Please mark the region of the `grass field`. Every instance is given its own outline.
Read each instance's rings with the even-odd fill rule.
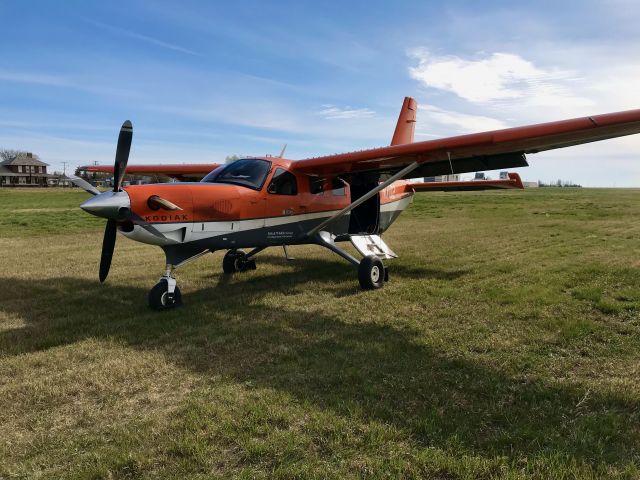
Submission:
[[[1,190],[0,245],[3,253],[0,274],[0,478],[550,478],[640,478],[640,190],[539,189],[514,192],[420,194],[384,238],[401,257],[389,263],[391,280],[381,291],[360,292],[354,269],[338,257],[316,247],[290,248],[297,261],[286,262],[277,248],[258,256],[258,270],[222,278],[220,251],[176,272],[186,306],[173,312],[151,312],[146,305],[146,293],[163,272],[162,251],[119,237],[109,280],[103,286],[96,280],[103,223],[76,208],[88,195],[75,191]]]

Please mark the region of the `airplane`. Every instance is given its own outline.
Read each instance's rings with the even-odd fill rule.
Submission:
[[[288,259],[287,245],[311,244],[327,248],[356,267],[360,287],[365,290],[381,288],[389,279],[389,270],[382,261],[398,257],[381,237],[410,203],[415,192],[439,190],[473,190],[493,188],[523,188],[519,176],[511,174],[508,179],[459,182],[432,182],[410,183],[407,178],[454,174],[528,166],[526,155],[554,149],[640,133],[640,109],[419,142],[413,142],[418,103],[412,97],[405,97],[390,146],[298,160],[285,159],[282,155],[248,157],[226,164],[127,165],[133,134],[131,121],[125,121],[119,133],[114,166],[87,165],[80,170],[114,173],[113,191],[101,192],[78,176],[73,181],[94,196],[80,206],[86,212],[106,219],[99,273],[100,282],[104,282],[108,274],[114,250],[117,232],[132,240],[161,247],[166,257],[164,273],[148,295],[149,306],[159,311],[182,305],[182,297],[174,275],[176,269],[210,252],[227,250],[222,262],[224,275],[256,269],[255,256],[268,247],[282,247]],[[167,175],[181,182],[122,186],[125,173]],[[358,259],[338,245],[349,240],[363,258]]]

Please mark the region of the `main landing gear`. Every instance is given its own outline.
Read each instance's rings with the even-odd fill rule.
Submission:
[[[338,247],[335,243],[335,236],[326,231],[322,231],[317,233],[314,238],[317,243],[337,254],[358,268],[358,278],[360,285],[363,290],[369,290],[378,289],[382,287],[384,283],[389,281],[389,273],[387,267],[385,267],[380,257],[391,258],[396,255],[389,250],[392,255],[387,254],[383,252],[379,255],[364,255],[364,248],[358,248],[358,244],[353,244],[365,257],[360,261],[344,250]],[[369,247],[368,251],[376,251]],[[381,243],[381,239],[376,240]]]
[[[231,274],[239,272],[243,272],[249,270],[255,270],[256,266],[255,259],[252,258],[242,250],[229,250],[224,256],[222,265],[224,274]],[[251,256],[256,254],[250,251]]]
[[[370,255],[363,258],[358,265],[358,277],[361,288],[365,290],[379,289],[389,280],[389,276],[387,268],[383,264],[381,259],[374,255]]]

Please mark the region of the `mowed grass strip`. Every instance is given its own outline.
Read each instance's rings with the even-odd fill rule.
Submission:
[[[638,478],[640,468],[640,190],[541,189],[511,192],[421,194],[384,237],[401,258],[388,262],[392,280],[381,291],[360,292],[354,269],[336,256],[315,246],[290,248],[297,260],[288,263],[276,248],[258,256],[258,270],[227,278],[221,275],[221,251],[176,272],[186,306],[175,311],[156,313],[146,308],[146,295],[161,273],[164,262],[161,250],[119,237],[109,280],[101,286],[97,278],[103,223],[74,208],[88,196],[77,191],[0,191],[10,218],[35,215],[23,229],[1,225],[0,238],[6,260],[0,274],[0,478]]]
[[[78,206],[91,196],[79,188],[0,188],[0,203],[3,207],[3,214],[0,218],[0,237],[17,237],[57,235],[80,232],[100,227],[105,221],[84,213]]]

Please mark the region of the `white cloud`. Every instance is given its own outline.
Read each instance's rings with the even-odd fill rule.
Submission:
[[[425,86],[450,92],[470,102],[479,104],[512,103],[517,102],[522,105],[584,106],[592,103],[587,99],[573,94],[569,85],[577,80],[574,73],[558,69],[544,70],[519,55],[510,53],[493,53],[482,58],[469,60],[456,56],[433,56],[425,48],[417,48],[409,51],[409,56],[418,61],[418,65],[409,69],[410,76]]]
[[[118,27],[89,19],[84,19],[88,22],[103,29],[119,35],[142,41],[159,47],[194,56],[201,56],[201,54],[175,44],[169,43],[162,40]]]
[[[346,119],[369,118],[375,115],[375,111],[365,108],[354,109],[348,106],[342,108],[334,105],[322,105],[323,109],[318,112],[322,116],[327,119]]]
[[[640,71],[640,66],[628,62],[629,52],[603,46],[549,43],[538,42],[535,47],[513,46],[512,53],[489,53],[480,57],[448,56],[434,56],[424,49],[414,49],[408,53],[415,63],[409,70],[409,75],[427,89],[430,105],[419,107],[416,137],[428,137],[434,134],[440,137],[551,121],[636,108],[640,107],[640,90],[636,86]],[[586,186],[637,186],[640,181],[640,164],[637,160],[640,149],[640,135],[626,137],[529,156],[530,167],[522,171],[523,178],[548,180],[557,178],[572,179]]]
[[[428,121],[431,120],[448,127],[452,127],[460,131],[467,133],[496,130],[508,128],[508,125],[501,121],[490,117],[477,115],[472,115],[454,111],[446,110],[428,105],[427,106],[419,107],[422,117]],[[420,136],[430,136],[427,134],[423,133],[419,133]]]
[[[48,74],[17,71],[0,71],[0,82],[10,82],[26,84],[31,84],[62,88],[69,88],[105,96],[134,96],[135,92],[121,88],[99,85],[91,78],[87,77],[80,78],[76,77],[75,79],[70,77]]]

